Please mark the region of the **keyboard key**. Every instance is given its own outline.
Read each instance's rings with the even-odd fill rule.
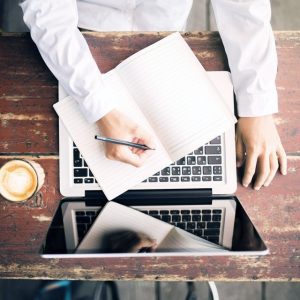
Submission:
[[[221,214],[222,212],[222,210],[220,209],[213,209],[213,214]]]
[[[75,214],[77,216],[84,216],[85,215],[85,211],[76,211]]]
[[[86,215],[91,216],[92,216],[96,215],[96,211],[86,211]]]
[[[148,180],[150,182],[158,182],[158,178],[156,177],[149,177]]]
[[[78,158],[80,159],[74,159],[73,164],[74,167],[82,167],[82,159]]]
[[[74,177],[87,177],[87,169],[85,168],[75,168],[74,171]]]
[[[205,227],[205,222],[197,222],[197,228],[200,229],[204,229]]]
[[[169,215],[162,215],[161,218],[162,221],[166,222],[170,222],[171,220],[171,216]]]
[[[149,211],[149,215],[152,215],[150,216],[154,215],[158,215],[159,214],[158,210],[151,210]]]
[[[75,160],[79,160],[80,158],[80,153],[78,149],[76,148],[74,149],[73,150],[73,159]]]
[[[195,165],[196,163],[196,157],[194,156],[187,156],[187,165]]]
[[[86,216],[76,216],[76,219],[77,223],[81,224],[90,223],[90,217]]]
[[[172,167],[172,175],[180,175],[180,167]]]
[[[221,144],[221,136],[219,136],[214,139],[210,141],[210,144]]]
[[[181,216],[179,215],[172,215],[172,222],[180,222],[181,220]]]
[[[161,216],[159,215],[153,215],[151,216],[157,219],[161,220]]]
[[[179,177],[172,177],[174,176],[170,177],[170,182],[179,182]]]
[[[159,182],[168,182],[169,180],[169,178],[167,177],[159,177]]]
[[[212,217],[212,221],[221,221],[221,215],[213,215]]]
[[[93,178],[85,178],[84,181],[84,183],[93,183],[94,182]]]
[[[218,236],[220,234],[220,230],[218,229],[205,229],[204,231],[204,235],[209,236]]]
[[[206,163],[206,157],[204,156],[198,156],[197,159],[197,164],[200,165],[205,165]]]
[[[180,213],[179,210],[172,210],[169,212],[173,215],[178,215]]]
[[[84,167],[88,167],[87,163],[84,161]]]
[[[178,222],[180,223],[177,223],[177,227],[178,227],[185,230],[186,228],[186,224],[182,222]]]
[[[211,181],[212,180],[211,176],[202,176],[202,181],[206,181],[204,182],[208,181]]]
[[[186,176],[182,176],[181,179],[182,182],[189,182],[190,181],[190,177]]]
[[[148,182],[148,180],[146,179],[142,181],[143,183]]]
[[[85,234],[87,230],[87,229],[85,225],[86,224],[77,224],[77,231],[78,239],[81,240]]]
[[[191,220],[191,215],[184,214],[183,216],[182,214],[182,221],[185,222],[190,222]]]
[[[199,166],[193,166],[192,169],[192,174],[195,175],[201,175],[201,167]]]
[[[91,170],[89,170],[89,177],[94,177],[93,172],[92,174]]]
[[[202,155],[203,153],[203,147],[201,147],[197,149],[194,151],[194,154],[198,155]]]
[[[197,182],[201,181],[201,177],[199,176],[192,176],[192,181]]]
[[[170,167],[167,167],[162,170],[161,171],[161,175],[166,176],[170,175]]]
[[[75,178],[74,181],[75,184],[78,184],[83,183],[83,179],[81,178]]]
[[[181,214],[190,214],[190,210],[181,210]]]
[[[195,222],[188,222],[187,225],[187,229],[195,229],[196,225],[195,226]]]
[[[201,213],[201,211],[199,210],[192,210],[192,212],[191,210],[192,214],[196,214],[197,215]]]
[[[218,174],[216,175],[222,174],[222,166],[213,166],[213,174]]]
[[[208,156],[208,164],[210,164],[217,165],[222,163],[222,157],[220,156]]]
[[[160,212],[158,212],[162,215],[168,215],[169,213],[169,211],[167,210],[160,210]]]
[[[213,181],[222,181],[222,176],[213,176]]]
[[[211,221],[211,215],[202,215],[202,221]]]
[[[212,170],[211,166],[203,166],[203,175],[211,175],[212,174]]]
[[[186,164],[185,161],[185,157],[182,158],[177,161],[177,165],[185,165]]]
[[[185,175],[191,175],[191,167],[182,167],[182,174]]]
[[[219,229],[220,227],[220,222],[210,222],[207,224],[207,228],[209,229],[213,229],[214,228]]]
[[[202,210],[202,214],[211,214],[211,210],[209,209],[205,209],[207,210]]]
[[[221,154],[221,146],[205,146],[205,154]]]
[[[203,230],[199,229],[195,229],[194,232],[194,234],[200,237],[203,235]]]
[[[192,221],[198,221],[196,222],[201,221],[201,215],[193,215],[192,217]]]
[[[73,142],[73,147],[77,148],[76,144]]]
[[[194,234],[194,230],[192,229],[186,229],[186,231],[192,234]]]
[[[218,237],[214,237],[210,236],[206,239],[209,241],[213,243],[219,244],[217,243],[219,243],[219,238]]]

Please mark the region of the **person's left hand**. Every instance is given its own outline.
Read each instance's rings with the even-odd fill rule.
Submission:
[[[246,188],[252,180],[254,175],[256,175],[254,186],[254,190],[258,190],[263,186],[268,186],[274,177],[279,166],[281,174],[286,175],[287,171],[287,158],[275,125],[272,115],[266,115],[268,116],[252,117],[240,117],[237,124],[236,133],[236,145],[237,167],[241,167],[245,162],[245,168],[242,183]]]

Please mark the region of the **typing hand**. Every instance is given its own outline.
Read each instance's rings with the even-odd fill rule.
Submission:
[[[141,144],[145,144],[151,148],[156,148],[153,144],[153,140],[150,134],[123,114],[116,110],[113,110],[96,122],[103,136],[107,137]],[[140,167],[144,162],[153,152],[148,150],[143,150],[122,145],[118,145],[110,143],[105,143],[106,151],[106,155],[108,159],[116,160],[130,164],[136,167]]]
[[[242,182],[245,187],[249,185],[255,175],[254,189],[258,190],[263,186],[268,186],[276,174],[278,167],[283,175],[286,175],[287,171],[287,161],[286,154],[277,131],[272,115],[266,115],[268,116],[254,117],[241,117],[238,121],[236,132],[236,142],[237,162],[237,166],[240,167],[245,163],[245,168]]]

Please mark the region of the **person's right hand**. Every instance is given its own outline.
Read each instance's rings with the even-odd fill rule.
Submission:
[[[120,112],[114,109],[96,122],[103,136],[116,139],[123,140],[136,143],[144,144],[151,148],[155,148],[152,136],[146,131],[127,117]],[[106,151],[106,157],[112,160],[117,160],[126,163],[130,164],[136,167],[140,167],[145,161],[153,152],[152,150],[143,150],[122,145],[118,145],[110,143],[105,143]]]

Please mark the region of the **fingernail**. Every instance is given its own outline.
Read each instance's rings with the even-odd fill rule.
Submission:
[[[243,186],[247,188],[248,187],[248,183],[243,183]]]
[[[257,192],[260,188],[259,186],[255,186],[254,188]]]

